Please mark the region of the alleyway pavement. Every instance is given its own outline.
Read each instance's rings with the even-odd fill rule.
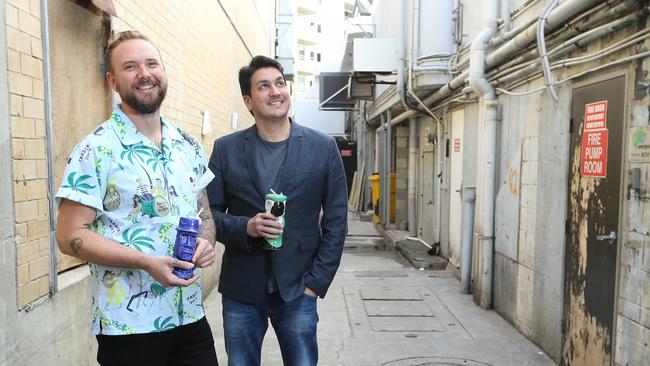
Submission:
[[[422,365],[461,365],[468,366],[503,365],[554,365],[553,361],[494,311],[486,311],[474,304],[471,295],[460,294],[460,284],[449,272],[415,269],[380,234],[372,223],[359,221],[359,215],[351,212],[349,220],[349,230],[341,266],[326,298],[318,300],[319,324],[319,365],[365,366],[370,365],[403,366]],[[221,317],[221,297],[215,288],[204,302],[208,318],[212,326],[220,364],[227,365],[227,358],[224,347]],[[272,327],[269,326],[262,353],[262,365],[282,365],[281,355]]]

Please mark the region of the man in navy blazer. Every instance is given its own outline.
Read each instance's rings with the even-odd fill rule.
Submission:
[[[260,365],[261,345],[270,319],[276,333],[285,365],[316,365],[318,358],[316,327],[317,322],[316,299],[325,296],[340,263],[347,226],[347,187],[341,158],[334,138],[300,125],[287,116],[291,103],[281,66],[276,60],[258,55],[239,71],[239,82],[244,101],[255,120],[254,126],[215,140],[209,166],[216,178],[206,187],[217,230],[217,240],[225,245],[219,288],[222,295],[225,343],[230,365]],[[272,190],[287,196],[284,228],[275,216],[265,212],[265,196]],[[277,250],[268,250],[264,240],[276,238],[282,233],[282,246]]]

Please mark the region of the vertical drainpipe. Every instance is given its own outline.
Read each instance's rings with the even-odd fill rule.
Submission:
[[[48,0],[41,0],[41,28],[43,48],[44,94],[45,119],[46,133],[46,141],[48,176],[48,187],[50,238],[50,289],[51,293],[56,293],[58,289],[57,258],[57,248],[55,232],[56,224],[56,212],[57,208],[54,199],[55,192],[54,171],[53,133],[52,116],[51,79],[51,64],[49,42]]]
[[[391,193],[391,163],[391,155],[392,125],[391,127],[392,117],[390,109],[386,111],[385,137],[384,150],[384,169],[385,173],[383,177],[384,196],[380,198],[384,202],[383,206],[384,210],[383,219],[384,227],[388,227],[390,223],[391,201],[390,197]]]
[[[497,24],[498,5],[497,0],[485,0],[484,5],[484,28],[472,43],[470,53],[469,84],[473,91],[478,95],[483,106],[478,156],[477,199],[476,225],[477,233],[479,258],[478,265],[478,290],[474,300],[483,308],[488,309],[492,307],[492,299],[494,247],[494,215],[495,199],[497,110],[498,106],[495,90],[485,78],[485,49],[487,44],[496,32]]]
[[[409,141],[408,139],[409,147],[408,170],[408,201],[407,205],[408,209],[408,225],[410,236],[418,237],[417,232],[416,200],[416,170],[417,148],[417,138],[416,123],[417,119],[414,117],[409,118]]]

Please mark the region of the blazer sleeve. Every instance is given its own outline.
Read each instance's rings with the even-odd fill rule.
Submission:
[[[335,140],[330,137],[328,156],[328,167],[325,174],[325,179],[321,196],[323,213],[320,224],[321,228],[321,236],[316,256],[310,269],[304,278],[305,285],[316,292],[320,297],[324,297],[335,275],[340,263],[347,231],[347,214],[348,210],[347,203],[347,185],[342,161]]]
[[[218,139],[214,144],[209,163],[209,168],[215,176],[206,188],[211,210],[217,231],[216,237],[217,241],[227,246],[234,246],[238,247],[250,253],[251,249],[246,231],[247,222],[251,218],[244,216],[236,216],[228,213],[228,196],[227,187],[225,179],[226,162],[224,150]]]

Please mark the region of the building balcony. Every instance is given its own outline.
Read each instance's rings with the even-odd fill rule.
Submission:
[[[318,12],[319,6],[319,1],[315,0],[301,0],[297,1],[297,10],[298,14],[307,15],[314,15]]]
[[[299,55],[295,61],[295,68],[296,74],[303,75],[315,75],[317,67],[317,63],[305,57]]]
[[[309,24],[300,23],[296,23],[296,26],[294,30],[298,44],[305,46],[311,46],[317,44],[319,39],[319,34],[312,29]]]

